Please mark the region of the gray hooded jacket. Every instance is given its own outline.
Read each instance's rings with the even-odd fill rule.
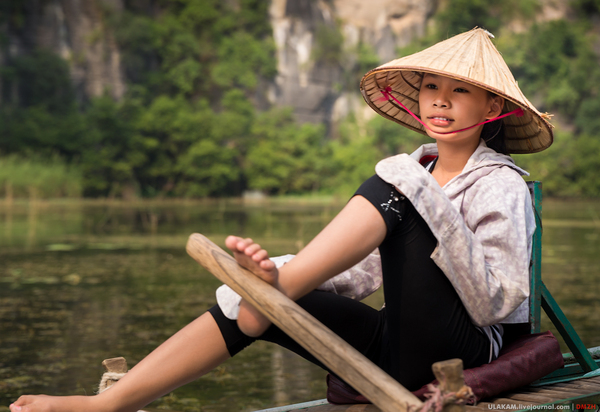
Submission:
[[[439,243],[431,256],[450,280],[476,326],[487,326],[499,323],[517,323],[528,322],[529,271],[533,234],[536,226],[532,203],[528,188],[521,176],[529,174],[516,166],[511,157],[500,154],[487,147],[482,140],[462,171],[442,188],[432,176],[418,161],[425,155],[437,155],[437,144],[423,145],[411,155],[403,154],[385,159],[377,164],[376,173],[385,181],[393,185],[409,199],[429,226]]]

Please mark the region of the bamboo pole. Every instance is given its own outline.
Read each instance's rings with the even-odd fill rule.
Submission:
[[[231,256],[201,234],[191,234],[186,248],[189,255],[254,306],[272,322],[301,345],[334,372],[367,398],[384,412],[399,412],[407,411],[408,406],[420,407],[423,403],[404,387],[299,306],[279,291],[240,266]]]

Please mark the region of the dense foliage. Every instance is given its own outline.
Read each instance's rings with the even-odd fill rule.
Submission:
[[[598,43],[599,38],[590,31],[591,24],[581,20],[577,25],[561,19],[541,25],[534,25],[528,32],[508,37],[498,44],[504,50],[507,62],[511,67],[523,90],[542,112],[546,111],[554,114],[553,123],[557,126],[554,145],[546,151],[539,154],[519,157],[519,162],[527,167],[532,173],[532,177],[544,182],[545,193],[553,195],[600,197],[600,181],[593,171],[600,169],[600,123],[598,114],[600,109],[600,72],[599,57],[594,51],[594,43]]]
[[[159,0],[151,11],[128,1],[122,13],[103,8],[103,20],[120,49],[127,82],[127,95],[118,103],[107,95],[84,102],[76,100],[66,60],[41,49],[12,59],[0,67],[2,102],[0,109],[0,152],[4,172],[0,178],[0,195],[31,193],[31,186],[45,187],[35,192],[42,196],[76,195],[97,196],[167,196],[194,197],[239,195],[247,189],[272,194],[319,192],[347,194],[372,173],[376,160],[401,151],[410,151],[427,139],[380,117],[366,123],[351,116],[335,127],[333,134],[320,125],[297,125],[289,108],[267,108],[266,87],[276,73],[275,52],[266,1]],[[571,0],[571,19],[532,23],[540,7],[537,0],[512,0],[493,4],[479,0],[446,0],[435,15],[427,35],[399,53],[404,54],[477,25],[485,27],[497,35],[496,42],[523,89],[538,108],[556,114],[557,133],[555,145],[539,155],[518,156],[518,161],[544,182],[546,195],[600,196],[600,184],[594,173],[600,166],[600,68],[597,50],[599,41],[590,22],[600,15],[599,0]],[[342,68],[338,92],[354,90],[361,74],[378,64],[373,48],[363,44],[346,51],[340,27],[323,25],[316,28],[312,60]],[[0,18],[13,25],[24,19],[26,0],[4,1]],[[32,163],[61,172],[63,177],[44,181],[10,176],[26,176]],[[516,33],[509,26],[514,23],[527,29]],[[72,185],[59,184],[65,177],[74,180]],[[9,47],[0,34],[0,47]]]

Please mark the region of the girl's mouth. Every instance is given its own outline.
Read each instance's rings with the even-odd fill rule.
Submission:
[[[454,120],[446,117],[440,116],[432,116],[427,118],[430,120],[431,124],[438,126],[447,126],[451,124]]]

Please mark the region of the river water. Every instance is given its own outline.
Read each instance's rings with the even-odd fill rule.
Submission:
[[[132,366],[163,341],[215,303],[214,291],[220,283],[185,254],[185,244],[190,233],[201,232],[221,246],[227,234],[251,236],[268,248],[273,255],[298,252],[344,205],[340,202],[266,200],[257,202],[223,200],[199,202],[171,201],[124,202],[108,201],[61,201],[0,204],[0,412],[22,393],[77,395],[93,394],[103,371],[100,365],[103,359],[121,356]],[[149,406],[149,410],[198,411],[248,411],[325,397],[325,373],[298,357],[270,344],[258,342],[204,377],[160,399]],[[600,289],[598,278],[600,271],[600,201],[562,201],[544,200],[543,279],[587,346],[600,346]],[[367,301],[376,308],[382,304],[381,293],[377,293]],[[543,329],[553,329],[544,318]]]

